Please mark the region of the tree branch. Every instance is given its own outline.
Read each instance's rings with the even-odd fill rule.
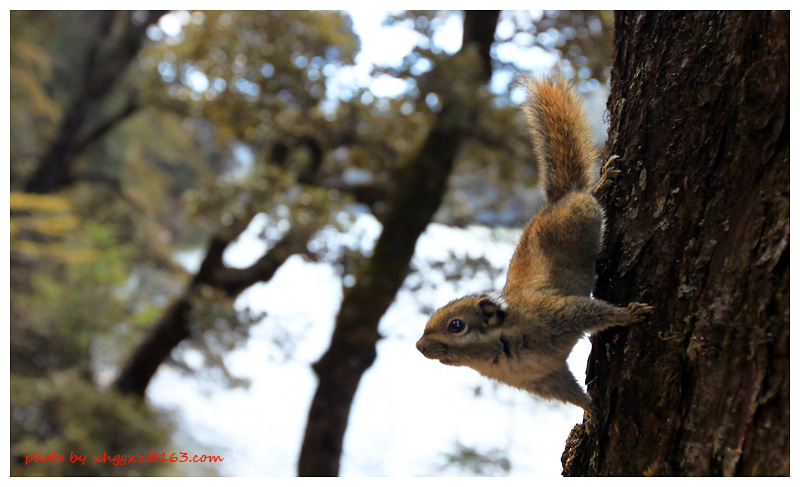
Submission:
[[[268,281],[282,264],[292,255],[305,252],[308,241],[318,228],[317,224],[311,224],[306,226],[296,225],[263,256],[253,265],[244,269],[233,269],[224,265],[222,259],[223,252],[233,239],[215,236],[211,242],[199,270],[181,296],[175,299],[162,316],[152,327],[147,336],[131,355],[112,386],[119,391],[143,398],[147,387],[158,368],[169,356],[177,345],[190,336],[190,319],[192,307],[192,299],[202,284],[221,289],[229,296],[234,297],[248,287],[258,282]]]
[[[131,98],[124,108],[114,115],[106,119],[89,134],[78,141],[76,141],[72,150],[73,154],[79,154],[85,151],[92,144],[103,137],[120,123],[139,110],[141,106],[135,99]]]
[[[51,193],[73,182],[70,173],[73,162],[93,139],[78,140],[78,134],[84,129],[90,110],[104,101],[111,89],[122,75],[141,47],[146,29],[160,18],[166,11],[149,11],[142,22],[137,22],[132,18],[116,43],[112,44],[112,25],[115,12],[103,12],[101,20],[98,24],[97,41],[89,50],[85,78],[81,88],[72,103],[66,111],[56,137],[42,156],[36,169],[25,187],[25,191],[36,193]]]

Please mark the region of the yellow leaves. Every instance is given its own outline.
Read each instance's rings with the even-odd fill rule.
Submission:
[[[48,93],[46,84],[52,77],[51,57],[47,51],[34,44],[12,36],[11,51],[11,66],[9,72],[12,102],[10,116],[12,132],[12,139],[18,142],[22,139],[35,139],[35,137],[21,137],[20,130],[25,127],[35,125],[40,137],[48,135],[53,126],[61,117],[61,109],[52,94]],[[29,142],[32,146],[36,142]]]
[[[80,219],[72,213],[72,206],[69,199],[58,196],[11,192],[10,197],[11,218],[10,223],[11,251],[39,258],[50,258],[67,263],[91,262],[97,258],[97,252],[93,249],[70,245],[71,238],[80,228]]]
[[[33,71],[38,78],[46,80],[50,78],[52,71],[52,64],[50,54],[44,49],[30,42],[15,38],[11,46],[11,53],[13,64],[23,66],[27,69]]]
[[[71,204],[68,199],[58,196],[11,192],[10,197],[10,208],[12,215],[10,228],[12,237],[24,230],[28,230],[49,236],[59,237],[79,227],[79,219],[71,213]],[[28,218],[22,218],[19,213],[28,213]]]
[[[19,241],[12,241],[10,248],[11,252],[18,252],[33,257],[54,259],[67,264],[92,262],[97,259],[98,253],[92,249],[80,249],[72,248],[62,243],[40,243],[24,240]]]
[[[31,110],[34,115],[41,117],[48,121],[53,122],[57,121],[61,116],[61,111],[55,100],[49,96],[41,82],[41,79],[37,77],[35,73],[12,67],[9,72],[12,91],[12,96],[15,100],[24,99],[28,100],[30,104],[26,109]],[[12,109],[19,108],[17,104],[12,104]]]
[[[32,230],[43,234],[57,237],[62,235],[79,227],[79,219],[73,215],[55,215],[40,218],[30,221],[30,227]]]
[[[12,211],[17,210],[33,210],[46,212],[67,211],[71,210],[71,204],[68,199],[60,196],[31,194],[30,193],[12,192],[10,195],[10,207]]]

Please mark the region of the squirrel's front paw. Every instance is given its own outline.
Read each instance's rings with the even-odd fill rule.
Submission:
[[[634,302],[629,304],[628,303],[629,314],[629,318],[631,322],[640,322],[644,320],[655,308],[645,303]]]

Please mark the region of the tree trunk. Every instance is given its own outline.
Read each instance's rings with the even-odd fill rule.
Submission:
[[[94,38],[89,51],[84,79],[79,91],[66,111],[57,135],[42,156],[36,169],[25,187],[25,192],[40,193],[51,193],[73,182],[72,167],[73,162],[90,143],[95,141],[138,108],[137,104],[131,103],[118,114],[101,121],[92,134],[82,139],[79,136],[85,131],[91,109],[98,106],[106,99],[114,85],[137,55],[146,37],[146,29],[158,20],[167,11],[146,11],[140,20],[136,14],[129,14],[131,18],[125,25],[123,32],[118,35],[114,34],[113,24],[118,13],[113,11],[103,11],[96,32],[90,33]]]
[[[417,238],[423,232],[441,203],[447,180],[459,147],[476,115],[474,91],[491,77],[490,51],[499,12],[495,11],[465,12],[462,52],[455,55],[468,55],[465,48],[474,46],[478,52],[476,72],[480,73],[476,81],[464,72],[451,93],[440,93],[442,108],[425,142],[413,160],[408,163],[388,202],[389,210],[382,220],[383,229],[370,260],[358,274],[356,284],[345,292],[329,349],[314,366],[319,382],[310,410],[298,466],[299,476],[338,476],[343,439],[353,398],[362,375],[372,364],[376,356],[375,346],[379,338],[378,323],[393,300],[408,273]]]
[[[623,170],[616,184],[601,196],[608,215],[606,246],[599,262],[596,296],[619,305],[642,300],[657,307],[648,322],[626,329],[612,329],[595,337],[586,377],[598,412],[591,422],[574,428],[562,458],[564,475],[789,475],[789,12],[624,12],[616,15],[607,154],[620,156],[611,166]]]

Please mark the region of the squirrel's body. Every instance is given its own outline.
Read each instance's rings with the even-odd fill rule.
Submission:
[[[502,292],[468,296],[452,302],[440,309],[431,317],[417,347],[427,357],[451,365],[466,365],[486,376],[544,397],[572,403],[590,411],[590,400],[567,367],[566,359],[576,342],[587,332],[593,332],[612,326],[625,325],[642,320],[651,307],[637,303],[621,308],[590,297],[596,279],[595,262],[602,245],[604,220],[603,211],[593,193],[596,180],[594,166],[596,156],[582,110],[575,94],[563,78],[555,76],[544,80],[528,80],[529,99],[525,111],[540,167],[539,172],[547,204],[528,222],[510,263],[506,284]]]

